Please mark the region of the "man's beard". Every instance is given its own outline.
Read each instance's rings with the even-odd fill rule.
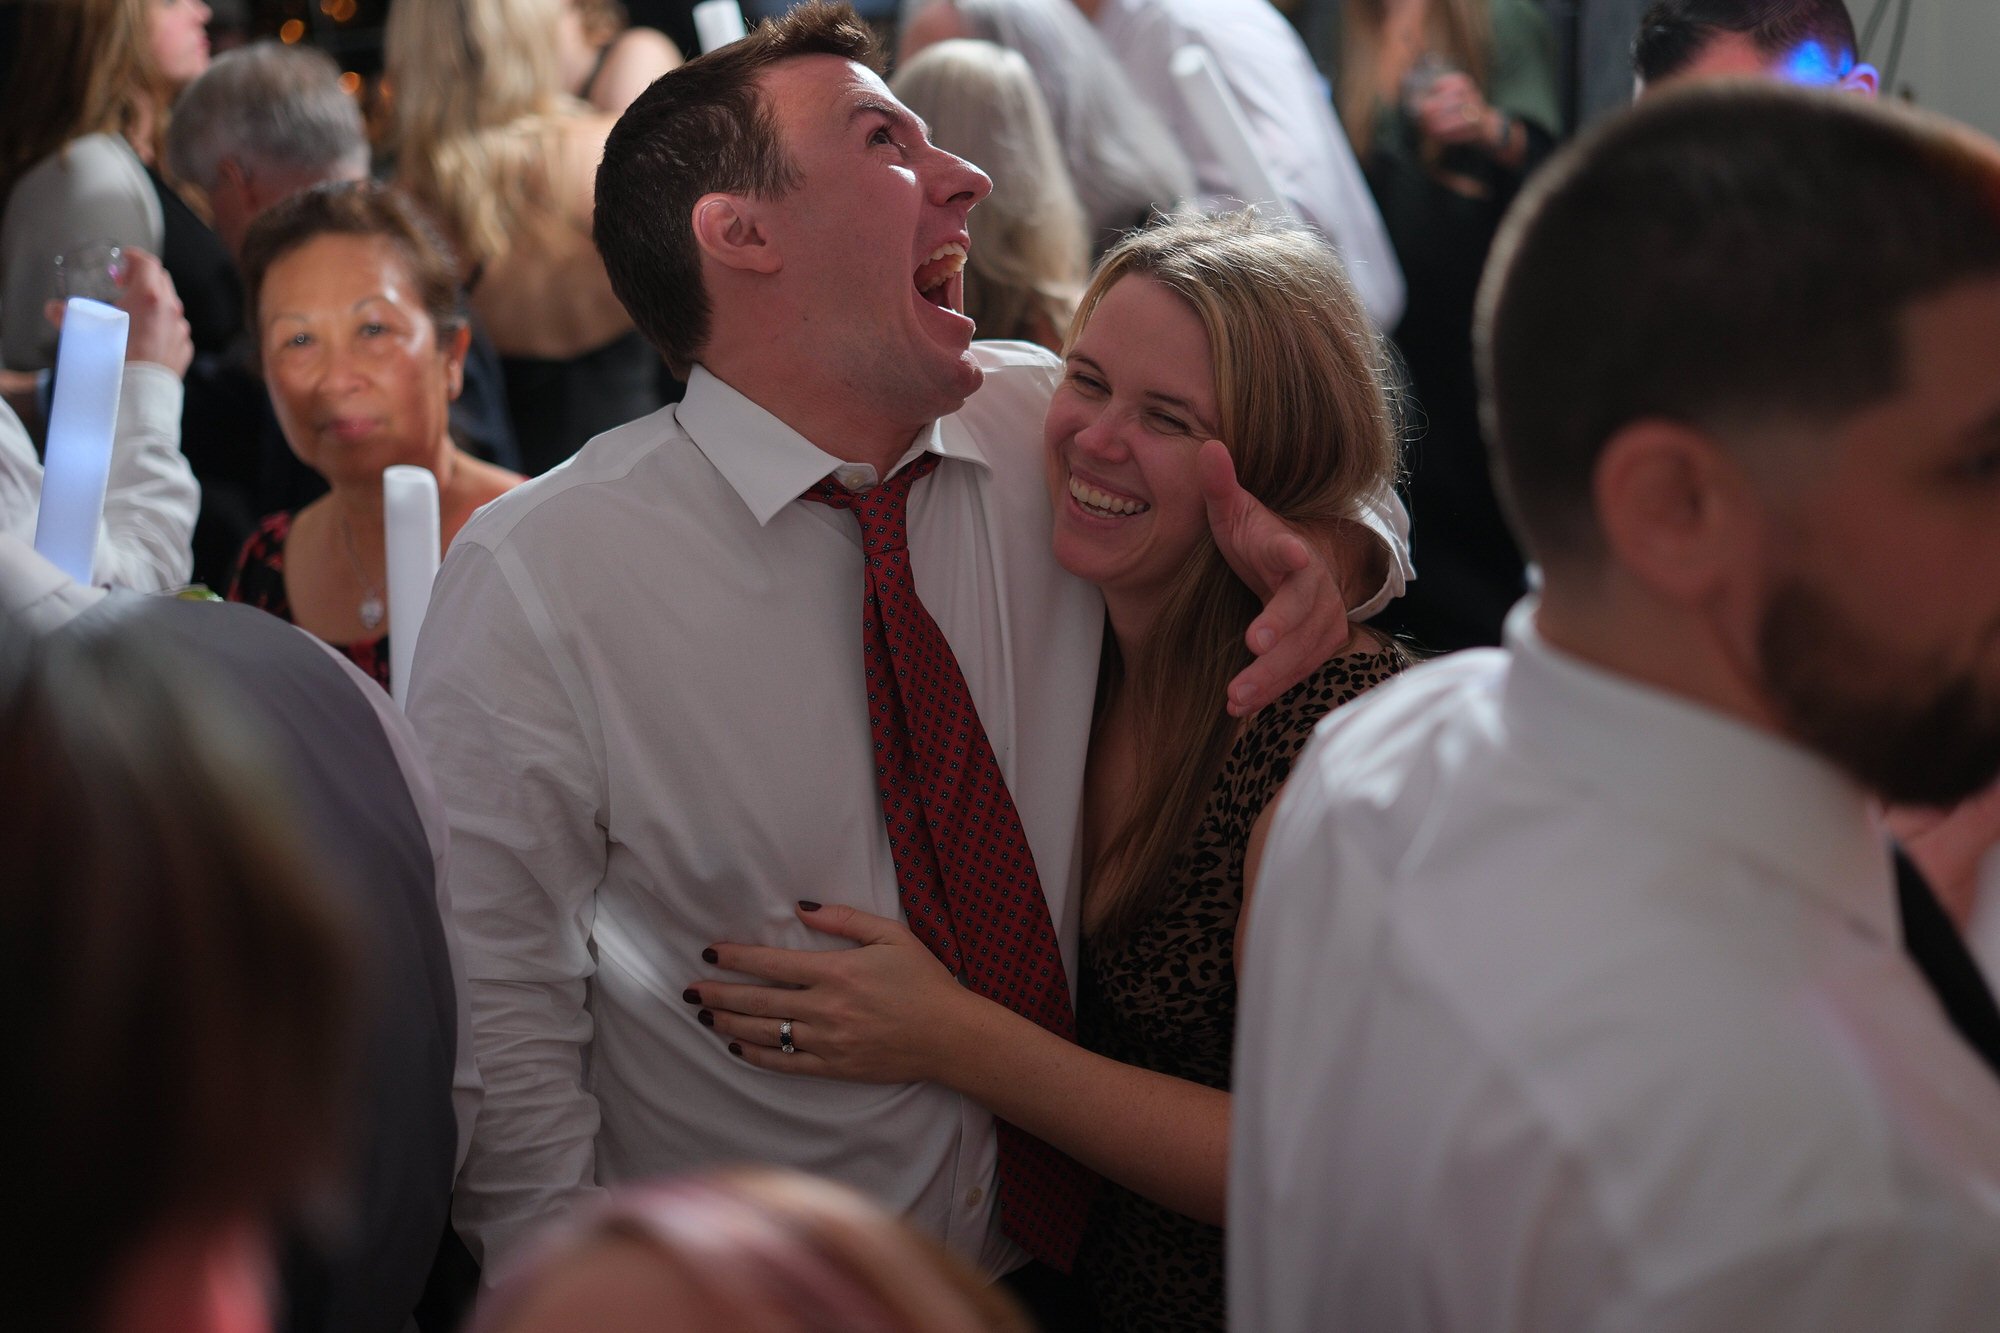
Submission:
[[[1766,692],[1791,737],[1842,768],[1889,804],[1949,807],[1989,786],[2000,769],[2000,688],[1984,684],[1970,672],[1954,676],[1933,657],[1899,655],[1894,647],[1861,632],[1823,596],[1800,579],[1782,586],[1767,603],[1758,631],[1759,663]]]

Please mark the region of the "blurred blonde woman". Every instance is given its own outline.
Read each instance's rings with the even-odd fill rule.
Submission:
[[[564,92],[554,34],[563,20],[565,0],[400,0],[391,7],[385,45],[392,96],[392,140],[398,182],[436,214],[465,265],[472,308],[501,355],[517,437],[528,472],[540,472],[568,457],[592,435],[659,407],[658,364],[613,293],[591,238],[595,169],[614,119]]]
[[[57,296],[55,259],[95,243],[142,249],[162,258],[185,303],[198,350],[221,350],[238,319],[233,289],[214,311],[203,302],[215,264],[227,265],[227,254],[158,170],[170,106],[178,92],[208,68],[208,9],[202,0],[64,0],[18,6],[17,62],[5,87],[0,129],[0,361],[15,370],[39,370],[52,364],[58,335],[44,314],[44,302]]]
[[[1032,1333],[1007,1297],[988,1287],[948,1253],[849,1188],[797,1173],[759,1168],[744,1168],[626,1189],[553,1235],[501,1281],[472,1323],[472,1333],[562,1333],[581,1328],[603,1333],[678,1333],[682,1330],[728,1330],[732,1333]]]
[[[620,0],[565,0],[563,20],[555,35],[562,85],[569,94],[612,116],[618,116],[654,79],[684,63],[681,51],[668,36],[652,28],[630,26]]]
[[[929,123],[933,143],[982,167],[993,181],[993,192],[970,216],[971,251],[965,273],[966,313],[976,322],[978,338],[1031,341],[1058,352],[1089,270],[1089,248],[1083,211],[1071,183],[1046,105],[1027,62],[1020,54],[985,41],[952,39],[925,48],[897,72],[890,85],[898,98]]]

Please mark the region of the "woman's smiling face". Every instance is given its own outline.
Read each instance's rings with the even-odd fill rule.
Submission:
[[[1045,422],[1048,482],[1054,513],[1054,554],[1066,570],[1099,586],[1109,602],[1126,602],[1136,608],[1153,608],[1209,532],[1205,505],[1196,472],[1196,456],[1204,441],[1221,437],[1214,371],[1206,329],[1192,306],[1155,279],[1134,273],[1120,279],[1103,295],[1071,347]]]

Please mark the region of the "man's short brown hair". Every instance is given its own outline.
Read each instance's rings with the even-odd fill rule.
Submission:
[[[694,204],[715,191],[779,199],[799,184],[799,172],[782,145],[774,115],[757,88],[759,77],[776,62],[823,53],[874,67],[874,38],[847,4],[809,3],[760,26],[745,38],[693,60],[661,77],[629,106],[609,135],[596,178],[594,236],[613,288],[638,327],[683,380],[707,341],[711,312],[692,224]]]
[[[1828,426],[1896,392],[1905,381],[1900,322],[1909,305],[1975,279],[2000,275],[2000,147],[1941,119],[1856,99],[1768,83],[1692,88],[1650,100],[1573,145],[1527,187],[1500,231],[1480,293],[1474,336],[1485,426],[1516,534],[1536,558],[1595,557],[1603,550],[1591,493],[1601,446],[1628,423],[1655,417],[1715,432],[1773,422]]]

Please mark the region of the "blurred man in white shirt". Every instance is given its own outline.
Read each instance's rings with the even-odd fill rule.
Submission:
[[[1841,98],[1745,85],[1664,97],[1598,132],[1533,182],[1500,236],[1482,295],[1478,351],[1499,476],[1543,586],[1511,616],[1506,650],[1463,654],[1417,670],[1325,725],[1299,766],[1271,836],[1247,951],[1231,1205],[1233,1321],[1268,1333],[1296,1330],[1962,1330],[1991,1322],[2000,1292],[2000,1017],[1983,988],[1963,1011],[1948,992],[1970,963],[1931,900],[1900,901],[1876,801],[1946,806],[1980,790],[2000,768],[2000,330],[2000,148],[1957,128]]]

